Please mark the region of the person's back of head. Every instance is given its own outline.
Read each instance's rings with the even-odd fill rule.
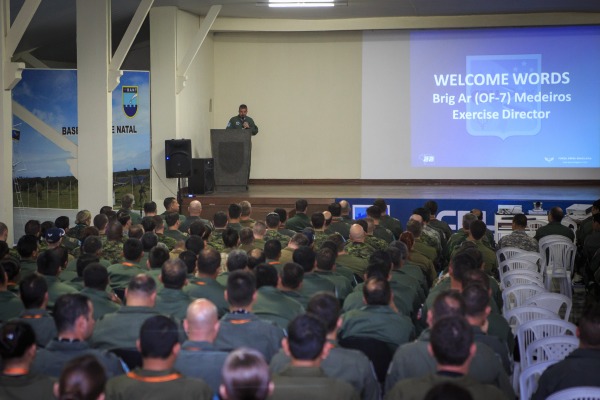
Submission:
[[[311,215],[311,223],[314,229],[322,229],[325,223],[325,217],[322,212],[316,212]]]
[[[85,295],[77,293],[67,294],[59,296],[54,305],[53,316],[56,326],[59,335],[66,332],[70,332],[76,329],[76,325],[78,318],[83,317],[87,320],[93,318],[90,312],[90,308],[91,302]],[[91,330],[87,333],[91,335]]]
[[[226,248],[234,248],[238,246],[239,242],[239,235],[238,231],[233,228],[229,227],[227,227],[223,233],[222,236],[222,240]]]
[[[108,223],[108,217],[104,214],[98,214],[94,217],[93,222],[93,226],[97,228],[97,229],[101,231],[105,229]]]
[[[465,307],[466,315],[470,317],[479,317],[486,316],[486,310],[489,305],[490,296],[487,290],[481,285],[475,283],[465,287],[464,287],[461,293],[465,303]]]
[[[133,194],[130,193],[124,194],[121,199],[121,207],[124,209],[131,209],[131,206],[132,208],[134,202],[134,198]]]
[[[139,345],[139,349],[143,359],[158,359],[165,360],[174,355],[174,349],[179,341],[179,336],[177,324],[169,317],[161,315],[156,315],[146,319],[140,328]]]
[[[37,261],[37,270],[40,274],[48,276],[57,276],[61,268],[65,266],[68,260],[68,252],[65,248],[57,247],[58,248],[49,249],[43,252],[38,256]]]
[[[252,304],[256,289],[256,281],[254,276],[251,272],[240,270],[242,271],[235,271],[229,274],[227,281],[226,293],[228,302],[232,307],[239,308],[245,308]]]
[[[430,344],[434,357],[439,365],[446,366],[461,366],[465,364],[471,355],[473,345],[474,335],[472,329],[464,317],[453,316],[444,318],[436,321],[431,330]]]
[[[435,216],[437,214],[438,210],[438,206],[437,202],[433,200],[429,200],[424,204],[424,208],[425,208],[429,211],[431,216]]]
[[[129,261],[138,261],[142,257],[143,253],[143,247],[141,241],[138,239],[133,238],[129,238],[123,245],[123,254],[125,259]]]
[[[482,239],[485,234],[487,228],[485,222],[484,222],[480,220],[476,220],[471,223],[469,229],[470,233],[475,240],[479,240]]]
[[[468,270],[463,273],[463,278],[461,282],[463,289],[470,285],[475,284],[481,285],[487,291],[489,291],[491,287],[490,284],[490,277],[486,272],[481,269],[475,269],[471,270]]]
[[[368,278],[376,277],[380,279],[387,280],[391,271],[391,265],[383,262],[376,262],[368,264],[368,265],[365,271],[365,274],[368,280]]]
[[[167,225],[167,227],[171,228],[172,227],[179,221],[179,214],[176,212],[167,212],[165,216],[165,221]]]
[[[423,207],[418,207],[412,211],[412,214],[415,214],[421,216],[422,220],[426,223],[428,223],[430,219],[431,215],[430,211],[427,208]]]
[[[276,287],[278,282],[278,274],[277,270],[274,266],[266,264],[261,264],[255,267],[254,272],[256,279],[256,285],[257,289],[266,286]]]
[[[369,224],[365,218],[361,218],[363,219],[356,220],[355,223],[361,227],[365,234],[369,233]],[[371,219],[373,220],[372,217]]]
[[[336,260],[337,253],[336,253],[329,248],[323,248],[316,254],[316,266],[319,270],[326,271],[332,271],[335,264]]]
[[[407,222],[406,227],[406,231],[411,232],[414,238],[418,238],[421,236],[423,227],[421,222],[420,222],[416,220],[411,219]]]
[[[279,215],[280,223],[284,223],[287,219],[287,211],[283,208],[275,208],[273,212],[278,214]]]
[[[262,354],[254,349],[242,348],[238,348],[230,353],[226,359],[222,371],[222,382],[219,390],[221,398],[228,400],[264,400],[273,392],[273,385],[270,379],[270,373],[269,368]]]
[[[267,228],[272,229],[278,229],[279,225],[280,225],[281,219],[279,214],[275,212],[270,212],[272,213],[267,214],[265,218],[265,223]]]
[[[298,199],[295,203],[295,208],[296,212],[305,213],[307,209],[308,205],[308,204],[307,200],[303,199]]]
[[[336,202],[333,202],[328,205],[328,211],[331,213],[332,217],[340,217],[341,215],[341,209],[342,211],[340,204]]]
[[[465,231],[469,231],[471,223],[478,220],[478,217],[475,215],[471,213],[466,213],[468,214],[464,214],[462,220],[462,227]]]
[[[413,248],[415,240],[414,236],[411,232],[407,231],[405,231],[400,235],[399,240],[400,242],[404,243],[407,247],[409,251]]]
[[[336,257],[337,259],[338,249],[337,244],[332,241],[328,240],[325,240],[321,245],[321,249],[328,249],[332,251]]]
[[[309,247],[305,246],[302,246],[294,250],[292,257],[294,262],[298,264],[303,268],[305,273],[312,272],[315,266],[315,262],[316,256],[313,250]]]
[[[38,237],[40,236],[41,232],[41,224],[39,220],[33,220],[33,219],[27,221],[24,227],[24,231],[25,235],[32,235]]]
[[[390,303],[392,294],[389,282],[385,279],[382,279],[378,277],[372,277],[368,278],[363,287],[363,296],[365,301],[367,305],[389,305]]]
[[[482,267],[484,261],[482,252],[478,248],[476,242],[465,240],[456,250],[455,255],[462,254],[466,255],[472,258],[474,264],[480,268]]]
[[[36,236],[29,234],[20,237],[17,243],[17,251],[19,255],[22,259],[25,258],[31,258],[38,249],[38,239]]]
[[[243,217],[249,217],[252,211],[252,207],[250,202],[245,200],[239,203],[241,214],[239,214]]]
[[[97,262],[95,262],[87,265],[83,271],[83,281],[85,287],[101,291],[104,291],[108,285],[109,281],[109,277],[107,269],[105,266]]]
[[[331,242],[335,244],[337,249],[337,253],[340,253],[344,251],[344,247],[345,243],[343,236],[337,233],[336,233],[327,237],[327,241]]]
[[[580,341],[580,347],[585,348],[600,349],[600,305],[594,304],[585,308],[579,321],[578,330],[578,334]]]
[[[156,227],[156,224],[154,219],[153,216],[144,216],[141,221],[141,225],[143,226],[145,233],[149,233],[154,231]]]
[[[196,254],[198,254],[205,248],[205,244],[203,239],[199,236],[195,235],[192,235],[186,239],[185,246],[186,250],[190,250]]]
[[[380,219],[382,214],[383,214],[382,209],[375,205],[371,206],[366,209],[367,216],[368,216],[376,220],[378,220]]]
[[[300,233],[295,233],[290,240],[291,244],[296,247],[307,246],[309,245],[309,240],[304,234]]]
[[[481,265],[477,265],[476,261],[468,254],[459,252],[453,257],[451,261],[450,274],[457,282],[462,282],[464,274],[467,270],[479,269]]]
[[[228,271],[242,270],[247,267],[248,263],[248,256],[245,250],[237,249],[230,252],[227,258],[226,263]]]
[[[308,314],[302,314],[293,319],[288,325],[288,336],[283,342],[287,342],[287,347],[291,357],[296,360],[310,361],[317,360],[321,355],[326,341],[327,329],[323,321],[314,315]]]
[[[94,255],[90,254],[83,254],[77,259],[76,266],[77,276],[82,278],[84,269],[90,264],[93,263],[97,263],[100,261],[98,257]]]
[[[254,270],[255,267],[260,264],[266,262],[266,257],[263,250],[258,248],[254,248],[247,252],[248,258],[247,265],[250,270]]]
[[[384,198],[378,198],[374,200],[373,205],[379,208],[382,213],[383,213],[387,212],[387,204]]]
[[[251,245],[254,241],[254,234],[253,229],[255,228],[243,228],[239,233],[240,244],[243,245]],[[254,226],[255,227],[258,222],[256,222]],[[256,230],[260,231],[260,228]]]
[[[211,231],[210,227],[206,226],[202,221],[194,221],[189,227],[188,229],[190,236],[194,236],[193,235],[201,237],[204,240],[208,240],[209,237],[211,233]]]
[[[193,252],[188,250],[184,250],[186,251],[181,252],[178,257],[186,266],[187,272],[188,275],[194,273],[196,269],[197,257],[197,255]]]
[[[328,333],[333,332],[337,327],[338,320],[340,315],[340,304],[338,299],[333,294],[324,292],[316,293],[311,297],[307,306],[306,312],[314,315],[321,319],[325,323]]]
[[[465,317],[466,313],[466,307],[463,298],[459,292],[455,290],[444,290],[438,294],[433,303],[431,308],[432,318],[434,325],[436,321],[447,317],[456,316]]]
[[[160,234],[160,231],[164,230],[165,224],[165,223],[162,217],[158,215],[156,215],[150,217],[154,223],[155,225],[155,229],[154,227],[155,232],[159,232]]]
[[[36,338],[33,328],[28,323],[17,321],[9,321],[0,328],[0,356],[6,367],[6,363],[12,360],[19,359],[26,355],[26,352],[35,344]]]
[[[161,270],[161,280],[165,288],[180,290],[182,289],[186,282],[187,276],[187,267],[182,260],[178,259],[167,259],[163,264]]]
[[[123,225],[122,225],[117,221],[111,221],[108,225],[106,231],[107,240],[120,242],[122,240],[123,236]]]
[[[102,398],[107,378],[105,369],[95,356],[87,354],[72,359],[66,363],[62,370],[57,387],[55,387],[55,394],[58,400],[96,400]]]
[[[564,213],[561,207],[553,207],[550,211],[550,215],[553,222],[558,222],[560,223],[564,217]]]
[[[253,227],[251,233],[252,231],[253,236],[260,237],[262,238],[266,233],[267,229],[267,227],[265,223],[261,221],[256,221]],[[245,228],[248,229],[250,228]]]
[[[226,213],[221,211],[219,211],[214,214],[213,219],[213,223],[215,228],[223,228],[226,226],[228,218]]]
[[[143,208],[144,214],[155,214],[157,211],[157,204],[153,201],[148,202],[144,203]]]
[[[228,215],[229,219],[231,219],[236,220],[240,218],[242,210],[239,204],[231,203],[228,207]]]
[[[213,248],[204,248],[198,255],[197,267],[200,274],[212,276],[217,272],[220,266],[221,262],[221,256],[219,252]]]
[[[271,260],[276,260],[280,258],[282,248],[281,243],[279,240],[274,239],[270,239],[265,242],[264,248],[264,252],[266,259]]]
[[[65,216],[61,216],[57,217],[54,223],[56,228],[59,228],[65,230],[65,231],[68,230],[70,224],[70,220],[69,217]]]
[[[82,244],[89,237],[96,237],[99,239],[100,232],[99,231],[96,227],[92,226],[86,226],[83,230],[81,234],[81,238],[80,239]],[[129,229],[130,236],[132,235],[131,228]],[[140,228],[141,230],[141,226],[138,225]]]
[[[9,282],[16,282],[21,270],[20,261],[11,257],[4,259],[0,260],[0,264],[4,270],[7,276]],[[8,249],[7,252],[8,254]]]
[[[527,227],[527,218],[525,214],[519,213],[514,216],[512,222],[518,227],[523,229]]]
[[[150,299],[156,292],[156,281],[150,276],[144,273],[140,273],[130,279],[126,291],[126,298],[133,297],[146,299]]]
[[[34,273],[23,278],[19,284],[19,295],[26,309],[42,308],[47,297],[48,287],[46,280],[41,275]]]
[[[390,257],[392,265],[392,269],[396,270],[400,269],[402,262],[406,260],[407,252],[403,253],[403,251],[398,247],[391,247],[391,246],[386,249],[387,253]],[[406,247],[404,244],[404,249],[406,249]]]
[[[386,250],[376,250],[370,255],[368,260],[369,264],[378,263],[383,263],[391,266],[392,265],[392,261],[391,256]]]
[[[86,237],[81,246],[82,255],[83,254],[89,254],[96,255],[102,248],[102,241],[100,237],[98,236],[89,236],[87,237]]]
[[[158,244],[158,236],[153,232],[145,232],[142,236],[141,241],[143,249],[144,252],[148,252],[154,247]]]
[[[293,290],[295,290],[299,288],[303,280],[304,273],[304,269],[300,265],[296,263],[286,263],[283,267],[281,277],[281,282],[283,287]]]
[[[148,263],[151,269],[160,269],[163,265],[170,257],[168,249],[161,243],[150,250],[148,256]]]
[[[166,211],[169,211],[176,200],[176,198],[174,197],[166,197],[163,201],[163,205]]]

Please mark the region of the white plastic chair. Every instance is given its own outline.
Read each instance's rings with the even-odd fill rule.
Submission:
[[[512,258],[507,260],[500,262],[498,267],[500,279],[502,281],[505,274],[515,270],[526,270],[535,272],[541,274],[541,269],[538,264],[532,262],[527,260],[515,258]]]
[[[600,400],[600,387],[591,387],[587,386],[585,387],[575,387],[567,389],[562,390],[554,393],[552,395],[548,396],[546,400]]]
[[[526,300],[538,294],[547,292],[546,289],[537,285],[520,285],[504,289],[502,293],[503,301],[504,305],[503,308],[503,312],[505,315],[507,311],[523,305]]]
[[[530,366],[545,361],[561,361],[572,352],[579,347],[579,339],[574,336],[563,336],[561,337],[548,337],[537,340],[529,344],[526,351],[526,364]]]
[[[527,363],[526,355],[527,347],[536,340],[548,337],[556,337],[569,335],[574,336],[576,335],[576,327],[574,324],[558,319],[538,319],[532,321],[526,322],[520,325],[517,329],[517,336],[519,348],[519,353],[521,356],[521,369],[523,370],[529,366]]]
[[[549,292],[538,294],[526,300],[524,305],[533,306],[537,306],[551,311],[560,316],[563,320],[568,321],[569,319],[572,307],[572,299],[559,293],[554,293]]]
[[[549,242],[555,241],[559,241],[572,242],[568,237],[561,235],[548,235],[539,239],[538,243],[540,247],[540,250]]]
[[[542,287],[545,287],[543,280],[543,276],[539,273],[533,271],[525,270],[514,270],[505,274],[501,280],[501,289],[505,289],[511,287],[519,285],[532,285],[530,284],[538,285]]]
[[[520,399],[525,400],[529,400],[535,391],[537,390],[538,380],[542,373],[550,366],[556,363],[555,361],[548,361],[536,364],[524,369],[521,373],[519,378],[520,394]]]
[[[503,261],[507,260],[516,256],[523,255],[521,254],[527,253],[531,253],[527,251],[519,248],[513,247],[504,247],[502,248],[497,250],[496,252],[496,256],[499,264]]]
[[[572,294],[571,280],[576,256],[576,247],[574,243],[558,239],[547,242],[542,246],[542,254],[546,254],[546,260],[543,271],[545,286],[550,291],[554,280],[558,280],[560,284],[560,293],[564,294],[571,298]]]
[[[564,216],[561,222],[562,225],[567,227],[572,230],[572,231],[575,236],[575,241],[576,239],[577,223],[572,218],[568,216]]]
[[[527,322],[540,319],[560,319],[560,316],[553,312],[549,310],[543,308],[532,306],[519,306],[508,311],[503,315],[511,327],[514,334],[516,334],[518,327]]]
[[[537,252],[530,251],[526,251],[524,252],[516,255],[511,258],[516,259],[518,259],[530,261],[538,265],[541,265],[541,261],[542,257],[541,253]]]

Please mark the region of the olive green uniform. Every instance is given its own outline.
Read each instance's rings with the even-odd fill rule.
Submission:
[[[112,289],[125,289],[128,285],[131,279],[132,278],[141,273],[146,273],[149,271],[147,269],[143,268],[138,264],[130,261],[125,261],[109,266],[107,269],[110,280],[110,285]]]
[[[362,278],[365,272],[368,265],[368,260],[363,258],[357,257],[349,254],[343,253],[345,254],[338,254],[336,261],[336,267],[342,266],[348,268],[353,273],[358,275]]]
[[[24,306],[20,298],[15,294],[9,291],[0,291],[0,323],[5,322],[11,319],[16,318],[25,310]]]
[[[79,291],[69,285],[65,283],[60,281],[58,277],[54,276],[44,275],[43,276],[47,283],[48,287],[48,304],[47,306],[50,310],[54,308],[54,305],[57,298],[64,294],[68,294],[79,293]]]
[[[36,343],[38,347],[44,347],[53,339],[57,336],[57,329],[53,317],[44,309],[28,309],[23,311],[15,321],[17,321],[26,323],[32,327],[35,333],[36,339]]]
[[[392,232],[388,229],[380,225],[375,225],[373,233],[373,237],[374,236],[383,240],[387,243],[389,244],[390,243],[394,240],[394,236]]]
[[[88,297],[93,304],[94,311],[93,315],[95,320],[97,321],[107,314],[113,313],[119,310],[121,307],[119,304],[111,300],[109,293],[95,289],[84,287],[80,292]]]
[[[185,286],[183,290],[191,297],[196,298],[205,298],[211,301],[217,307],[219,316],[220,318],[229,311],[229,306],[224,297],[225,288],[214,279],[203,277],[199,277],[194,281]]]
[[[0,399],[21,400],[29,400],[33,399],[40,400],[55,400],[53,393],[54,380],[47,376],[30,373],[25,375],[10,375],[0,374]]]
[[[322,291],[328,292],[335,295],[336,293],[336,287],[334,283],[327,279],[313,272],[311,273],[305,273],[302,286],[300,290],[300,293],[308,298],[309,298],[316,293]]]
[[[340,217],[333,217],[332,222],[325,231],[329,235],[337,233],[339,234],[347,240],[349,238],[350,226],[352,225],[346,222]]]
[[[305,213],[295,213],[297,214],[287,220],[285,224],[285,228],[289,229],[296,232],[301,232],[305,228],[312,226],[310,219]]]
[[[194,299],[182,290],[163,287],[157,293],[155,306],[155,310],[160,313],[179,320],[185,319],[187,313],[187,309],[189,305]]]
[[[379,225],[391,231],[395,239],[399,238],[400,235],[403,231],[403,227],[401,222],[397,219],[386,214],[381,216],[379,221]]]
[[[182,344],[174,368],[190,378],[194,378],[201,379],[209,385],[214,394],[219,393],[219,387],[221,383],[221,371],[228,353],[217,349],[213,344],[208,342],[191,341],[187,340]]]
[[[290,297],[285,295],[275,287],[269,286],[262,286],[257,291],[257,298],[253,308],[253,313],[260,317],[261,319],[269,321],[273,323],[283,330],[286,330],[289,322],[299,315],[304,313],[304,307],[298,302]]]
[[[376,339],[388,343],[393,350],[398,346],[411,340],[415,337],[415,329],[410,319],[406,316],[395,313],[389,306],[377,305],[367,305],[357,310],[351,310],[343,315],[343,324],[340,330],[339,338],[358,337],[366,337]]]
[[[342,301],[350,294],[353,290],[351,283],[346,277],[336,272],[332,271],[327,271],[315,270],[314,273],[330,281],[335,285],[335,289],[336,297]]]
[[[160,315],[154,308],[139,306],[123,306],[117,311],[106,315],[96,323],[93,335],[90,341],[95,348],[110,350],[124,348],[132,349],[136,347],[136,342],[139,338],[140,328],[147,318],[158,315]]]
[[[273,375],[274,391],[269,398],[271,400],[326,400],[335,399],[356,400],[360,399],[358,393],[350,384],[340,380],[328,377],[320,367],[297,367],[289,366],[277,374]]]

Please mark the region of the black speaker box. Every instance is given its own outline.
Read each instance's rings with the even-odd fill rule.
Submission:
[[[189,177],[192,172],[191,139],[173,139],[171,140],[165,140],[165,161],[166,177],[170,178]]]
[[[213,193],[215,188],[214,171],[214,160],[211,158],[201,159],[203,158],[194,158],[192,161],[192,173],[188,180],[188,194],[206,194]]]

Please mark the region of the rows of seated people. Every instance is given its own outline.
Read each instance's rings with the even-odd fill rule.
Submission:
[[[164,200],[165,213],[158,215],[155,202],[144,203],[144,217],[131,210],[134,196],[126,195],[118,212],[104,206],[93,219],[89,210],[79,211],[72,229],[66,216],[51,222],[28,221],[14,249],[6,243],[8,228],[0,222],[0,293],[1,352],[3,357],[2,389],[11,398],[25,398],[40,392],[54,399],[69,384],[60,375],[100,365],[107,379],[97,381],[108,398],[214,398],[299,398],[308,394],[320,398],[423,398],[431,390],[429,399],[454,391],[473,398],[515,398],[515,389],[510,381],[516,348],[514,334],[502,313],[503,305],[496,250],[509,247],[539,252],[538,240],[554,233],[574,240],[573,230],[561,225],[562,209],[551,209],[548,225],[538,229],[533,238],[526,233],[526,216],[515,216],[512,233],[497,243],[476,209],[463,217],[461,229],[454,233],[444,221],[436,219],[437,205],[434,200],[415,210],[405,225],[387,214],[385,200],[377,199],[363,220],[351,220],[348,201],[330,204],[327,210],[307,215],[308,201],[299,198],[290,217],[285,209],[277,208],[260,221],[253,220],[250,202],[229,205],[227,212],[216,212],[211,220],[202,218],[202,205],[196,199],[189,204],[187,216],[178,215],[179,205],[173,197]],[[582,272],[593,279],[596,242],[600,248],[600,201],[594,203],[594,215],[580,225],[576,242],[581,242]],[[270,369],[249,397],[237,397],[232,378],[247,357],[257,375],[267,363]],[[596,307],[583,313],[589,329],[600,329]],[[599,341],[581,339],[581,348],[600,349],[600,334],[589,334]],[[598,383],[566,380],[553,389]],[[60,385],[46,391],[47,384],[60,377]],[[450,327],[441,324],[436,335],[437,322],[450,320]],[[540,387],[546,397],[553,391]]]

